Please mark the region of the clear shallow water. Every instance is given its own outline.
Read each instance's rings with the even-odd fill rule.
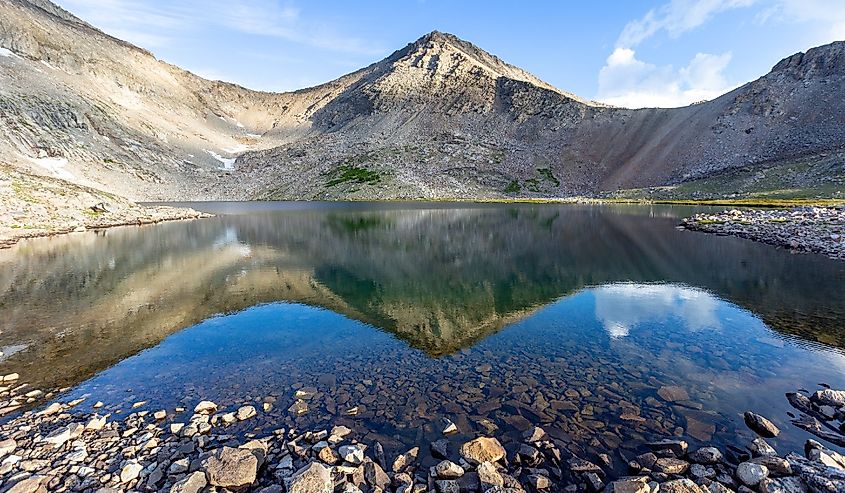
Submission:
[[[114,411],[145,399],[149,409],[191,407],[202,398],[232,409],[249,402],[274,401],[273,411],[231,429],[238,433],[345,423],[394,451],[438,439],[446,416],[468,437],[494,426],[507,442],[529,424],[538,424],[579,453],[634,446],[651,437],[679,434],[693,441],[734,442],[737,433],[750,439],[740,415],[749,408],[769,415],[785,432],[772,443],[784,450],[799,449],[807,435],[791,426],[783,393],[824,383],[845,388],[845,343],[842,263],[811,255],[796,255],[743,240],[674,230],[676,223],[692,209],[657,207],[493,206],[329,204],[203,204],[198,207],[227,214],[214,219],[110,230],[28,242],[0,255],[0,346],[27,346],[0,362],[0,371],[16,371],[41,388],[72,386],[67,399],[84,395]],[[309,388],[308,412],[298,417],[287,410],[300,388]],[[680,400],[668,403],[657,391],[662,387],[680,387]],[[358,406],[356,417],[345,413]]]

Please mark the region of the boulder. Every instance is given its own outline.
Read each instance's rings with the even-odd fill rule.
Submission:
[[[200,471],[195,472],[190,474],[183,479],[173,484],[170,490],[170,493],[199,493],[207,484],[206,474]]]
[[[461,446],[460,455],[470,463],[479,464],[483,462],[496,462],[502,459],[506,456],[506,452],[498,440],[494,438],[484,437],[480,437],[465,443]]]
[[[748,487],[752,488],[756,487],[759,483],[769,475],[769,471],[767,467],[761,464],[750,462],[743,462],[737,466],[736,475],[739,480]]]
[[[286,489],[287,493],[333,493],[334,485],[330,470],[318,462],[312,462],[294,473],[290,478],[286,480]]]
[[[233,448],[225,446],[212,452],[211,456],[203,461],[203,468],[206,472],[210,485],[230,489],[238,489],[251,485],[255,482],[259,466],[259,459],[250,449]]]

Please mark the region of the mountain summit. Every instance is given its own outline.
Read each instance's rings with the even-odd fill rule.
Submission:
[[[682,108],[633,110],[603,106],[567,93],[451,34],[433,31],[370,66],[318,86],[281,94],[253,91],[233,84],[207,80],[156,59],[151,53],[105,34],[46,0],[0,0],[0,152],[8,169],[34,176],[47,176],[141,200],[240,199],[412,199],[538,197],[603,194],[622,189],[649,187],[718,195],[767,188],[842,189],[845,150],[845,64],[842,41],[784,59],[769,74],[711,101]]]

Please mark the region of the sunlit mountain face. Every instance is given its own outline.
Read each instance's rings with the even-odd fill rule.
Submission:
[[[437,420],[447,416],[466,433],[490,424],[517,433],[525,422],[542,423],[583,452],[597,435],[602,446],[680,433],[692,440],[721,440],[742,432],[740,412],[758,406],[784,411],[783,392],[840,379],[843,360],[845,304],[840,295],[845,273],[841,264],[815,255],[793,255],[756,243],[675,230],[676,223],[689,209],[639,207],[380,205],[240,206],[225,203],[228,213],[209,220],[110,230],[28,242],[0,254],[0,372],[18,371],[39,388],[74,387],[71,395],[96,397],[115,410],[136,398],[167,408],[207,397],[223,405],[268,398],[277,404],[262,426],[316,426],[345,420],[399,449],[440,433]],[[318,389],[303,415],[288,412],[296,388]],[[656,392],[665,386],[684,389],[678,402],[667,402]],[[804,436],[792,429],[779,440],[799,445]],[[344,413],[355,406],[360,411],[353,419]]]

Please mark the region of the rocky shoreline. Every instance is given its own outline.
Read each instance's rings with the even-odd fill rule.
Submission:
[[[18,374],[3,376],[0,397],[6,421],[0,424],[0,489],[3,493],[151,491],[187,492],[256,491],[264,493],[400,492],[405,493],[537,492],[642,493],[832,493],[845,491],[845,457],[815,440],[807,440],[804,452],[781,455],[765,440],[781,433],[777,426],[760,414],[745,412],[745,424],[758,436],[750,443],[738,443],[719,448],[705,444],[693,450],[677,436],[611,450],[582,458],[568,451],[565,444],[534,424],[522,434],[521,441],[504,447],[496,436],[479,436],[470,440],[452,440],[456,425],[444,421],[442,438],[426,444],[429,450],[422,453],[419,446],[389,457],[381,445],[340,424],[321,430],[278,429],[266,434],[229,432],[229,425],[246,422],[272,409],[273,402],[222,409],[210,401],[200,401],[192,409],[152,410],[145,400],[109,413],[102,402],[90,402],[85,398],[51,404],[15,415],[23,407],[56,397],[20,383]],[[814,393],[787,393],[788,402],[800,413],[793,424],[837,446],[845,446],[845,392],[824,388]],[[622,459],[628,471],[615,471],[611,463]]]
[[[113,211],[107,210],[108,205],[100,204],[92,206],[92,211],[99,207],[103,215],[94,216],[89,219],[75,222],[48,222],[37,228],[28,229],[4,227],[0,224],[0,249],[10,248],[22,240],[35,238],[55,236],[70,233],[104,229],[122,226],[136,226],[154,224],[167,221],[190,220],[212,217],[214,215],[187,208],[177,208],[165,206],[136,206],[125,210]]]
[[[785,248],[794,251],[819,253],[835,259],[845,260],[845,206],[836,207],[798,207],[787,210],[743,210],[733,209],[718,213],[701,213],[682,220],[681,227],[689,230],[726,235],[732,235]]]

